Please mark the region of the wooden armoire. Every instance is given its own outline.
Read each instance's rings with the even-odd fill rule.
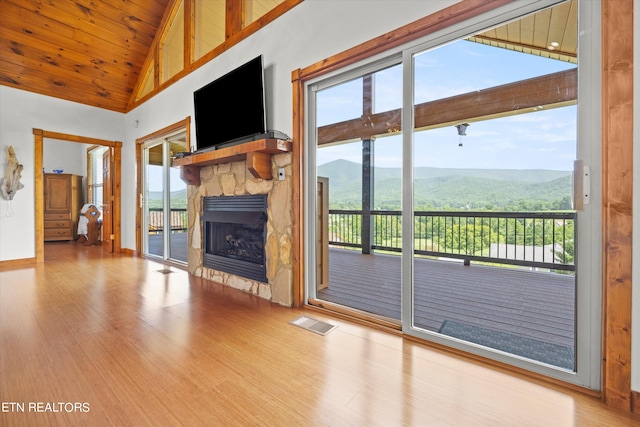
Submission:
[[[43,185],[44,189],[44,241],[54,241],[73,240],[77,238],[76,234],[79,216],[83,205],[82,188],[82,176],[67,174],[57,174],[45,173]]]

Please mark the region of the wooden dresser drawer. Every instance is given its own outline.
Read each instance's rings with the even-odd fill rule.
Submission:
[[[63,228],[70,229],[71,225],[71,221],[67,220],[60,220],[54,221],[50,220],[46,220],[45,219],[44,224],[45,229]]]
[[[45,229],[44,232],[44,236],[45,240],[71,240],[72,238],[71,229],[69,228],[64,229],[62,228]]]
[[[71,220],[70,213],[53,213],[55,214],[49,213],[45,213],[44,216],[44,222],[48,221],[65,220]]]

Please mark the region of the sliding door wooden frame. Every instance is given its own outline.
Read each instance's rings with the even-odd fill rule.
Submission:
[[[603,268],[603,367],[603,396],[608,405],[627,411],[632,411],[639,406],[635,401],[640,394],[631,392],[631,357],[632,283],[633,175],[633,104],[634,84],[633,67],[634,57],[633,41],[634,1],[603,0],[602,6],[602,166]]]
[[[44,262],[44,206],[43,183],[43,162],[44,140],[46,138],[76,143],[98,145],[113,148],[114,177],[113,190],[114,197],[113,208],[113,217],[114,253],[121,253],[121,160],[122,142],[118,141],[111,141],[94,138],[48,131],[33,128],[34,140],[35,196],[35,233],[36,263]]]

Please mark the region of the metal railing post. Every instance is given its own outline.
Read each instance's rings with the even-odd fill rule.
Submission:
[[[370,254],[372,249],[374,228],[371,214],[374,191],[373,178],[374,180],[374,170],[372,165],[373,153],[373,140],[369,139],[362,139],[362,207],[361,230],[361,242],[363,254]]]

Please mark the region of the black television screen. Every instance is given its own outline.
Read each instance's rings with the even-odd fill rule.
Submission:
[[[194,92],[195,127],[196,131],[197,150],[200,151],[229,145],[258,134],[264,134],[266,130],[264,75],[262,54],[252,60],[238,67]]]

